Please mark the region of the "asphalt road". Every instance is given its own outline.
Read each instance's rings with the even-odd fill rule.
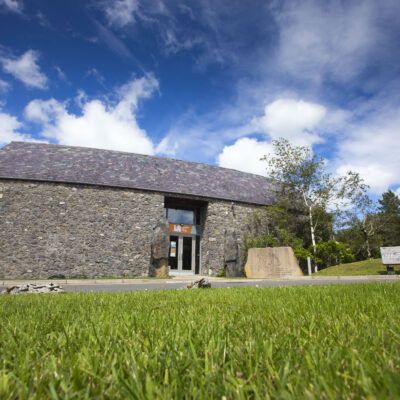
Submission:
[[[186,288],[188,283],[170,281],[163,283],[133,283],[115,284],[75,285],[69,284],[62,287],[67,292],[119,292],[132,291],[155,290],[166,290]],[[212,287],[217,288],[227,287],[231,288],[236,287],[246,287],[250,286],[263,287],[291,286],[314,285],[345,284],[377,282],[382,282],[382,280],[370,278],[368,280],[362,279],[342,279],[340,280],[327,278],[326,280],[265,280],[254,282],[236,282],[233,280],[229,282],[211,282]],[[393,282],[392,280],[383,282]]]
[[[172,279],[170,280],[160,280],[156,281],[148,280],[134,280],[118,282],[114,280],[103,283],[95,280],[85,282],[81,280],[76,283],[72,281],[65,282],[61,281],[53,281],[61,286],[67,292],[120,292],[133,291],[156,290],[161,290],[184,289],[193,280],[189,279],[182,280],[180,279]],[[229,280],[223,279],[220,281],[210,278],[211,286],[217,288],[250,287],[248,286],[259,287],[296,286],[311,285],[348,284],[357,283],[380,282],[400,282],[400,277],[382,277],[364,276],[362,277],[327,277],[309,278],[305,277],[300,279],[280,279],[273,280],[235,279]],[[5,291],[7,286],[19,285],[27,283],[29,281],[1,281],[0,292]],[[50,282],[40,281],[33,281],[30,283],[44,284]],[[193,277],[194,281],[200,277]]]

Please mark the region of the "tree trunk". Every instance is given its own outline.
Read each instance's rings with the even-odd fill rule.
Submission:
[[[362,226],[362,232],[365,242],[366,246],[367,254],[368,259],[372,259],[371,248],[370,249],[369,235],[367,231],[366,224],[366,219],[364,216]]]
[[[312,210],[311,206],[308,206],[309,210],[309,218],[311,234],[311,238],[312,242],[314,257],[314,266],[315,272],[318,272],[317,257],[316,251],[317,252],[316,246],[315,235],[315,234],[312,215]]]

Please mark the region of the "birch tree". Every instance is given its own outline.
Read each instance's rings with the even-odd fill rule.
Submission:
[[[315,272],[318,272],[317,258],[316,237],[316,233],[319,228],[317,214],[317,209],[327,210],[328,206],[331,208],[338,207],[341,201],[346,195],[346,182],[353,177],[352,172],[345,177],[333,177],[330,173],[326,172],[326,161],[321,157],[312,153],[310,147],[292,145],[287,139],[281,138],[277,140],[273,140],[274,153],[266,155],[261,159],[266,161],[268,165],[269,176],[280,184],[278,196],[288,200],[293,204],[293,208],[303,208],[306,212],[308,220],[313,251]]]

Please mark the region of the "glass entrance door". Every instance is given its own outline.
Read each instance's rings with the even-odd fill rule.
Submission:
[[[193,238],[191,237],[183,237],[182,256],[182,270],[187,271],[191,271],[192,269],[192,242]]]
[[[172,273],[178,274],[195,274],[196,254],[196,238],[191,236],[170,236],[170,248],[169,267]]]

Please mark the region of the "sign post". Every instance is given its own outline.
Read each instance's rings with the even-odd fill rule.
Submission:
[[[308,274],[310,276],[312,275],[311,264],[311,258],[309,257],[307,257]]]
[[[386,266],[388,275],[395,275],[394,266],[400,264],[400,246],[396,246],[398,247],[381,247],[380,250],[382,259],[382,263]]]

